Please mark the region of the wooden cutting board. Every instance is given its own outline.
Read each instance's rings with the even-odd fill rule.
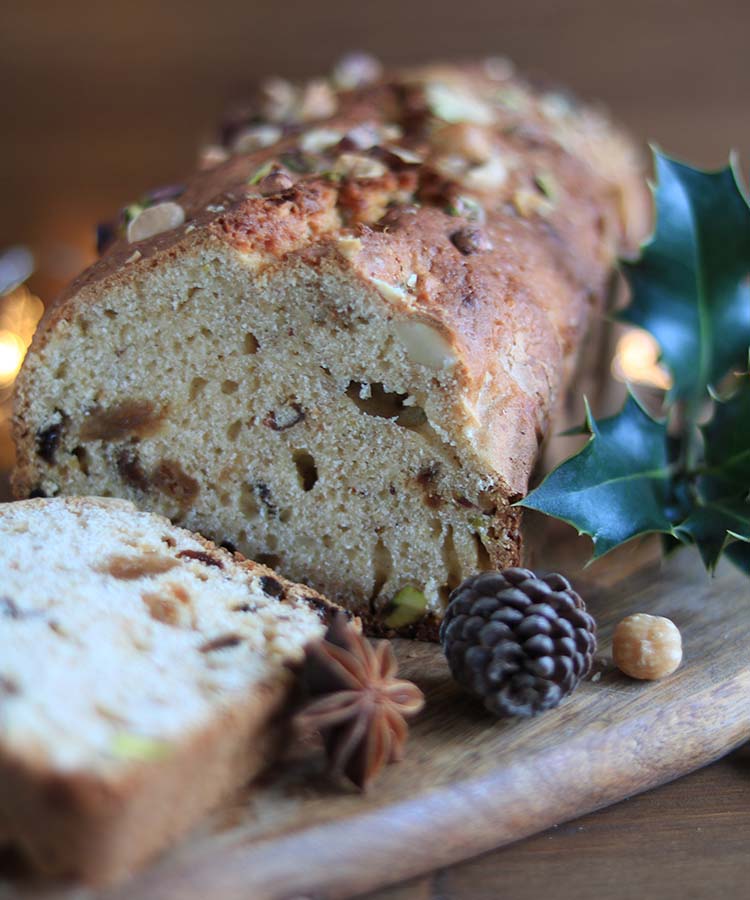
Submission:
[[[658,562],[655,543],[625,547],[588,569],[580,569],[589,546],[555,524],[536,518],[536,545],[544,547],[537,568],[560,568],[572,577],[600,625],[600,655],[595,675],[557,709],[530,721],[496,722],[453,684],[438,647],[405,641],[396,642],[403,674],[419,683],[427,696],[426,709],[413,725],[406,761],[390,768],[366,796],[325,779],[315,748],[290,748],[289,759],[258,786],[235,797],[178,846],[127,885],[103,895],[112,900],[264,900],[268,898],[339,898],[393,883],[510,842],[680,776],[711,761],[750,738],[750,582],[727,564],[710,580],[695,554],[684,550],[665,563]],[[682,630],[686,659],[676,674],[660,683],[639,683],[622,676],[609,662],[610,638],[615,623],[626,613],[645,611],[670,616]],[[79,887],[36,886],[0,876],[0,895],[77,900],[95,895]]]

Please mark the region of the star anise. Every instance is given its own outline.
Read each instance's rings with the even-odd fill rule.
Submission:
[[[321,734],[332,772],[346,776],[357,786],[364,789],[385,765],[403,758],[408,729],[405,719],[419,712],[424,704],[423,693],[411,682],[396,678],[397,662],[390,642],[385,640],[372,644],[350,624],[344,614],[336,613],[323,640],[307,647],[303,682],[310,700],[297,715],[296,723],[301,731],[316,731]]]

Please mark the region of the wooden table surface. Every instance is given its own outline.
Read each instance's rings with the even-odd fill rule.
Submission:
[[[198,141],[209,137],[220,108],[257,77],[271,72],[293,76],[325,71],[340,52],[353,47],[369,49],[390,63],[504,52],[526,68],[568,85],[584,96],[601,98],[633,132],[681,157],[705,165],[721,165],[732,146],[745,155],[750,147],[750,69],[747,52],[750,12],[748,0],[575,0],[554,4],[546,0],[383,0],[367,3],[338,0],[281,3],[244,1],[134,0],[126,4],[37,0],[2,4],[0,22],[0,248],[19,241],[32,245],[39,267],[31,286],[46,300],[93,254],[93,224],[149,187],[177,180],[190,170]],[[750,752],[746,746],[718,763],[672,784],[493,853],[372,896],[370,900],[481,900],[499,897],[524,900],[549,894],[561,899],[746,898],[750,893]],[[3,495],[2,451],[0,446],[0,500]]]

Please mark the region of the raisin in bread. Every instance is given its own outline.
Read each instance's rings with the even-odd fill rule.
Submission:
[[[36,500],[0,506],[0,839],[18,844],[45,872],[76,875],[98,882],[119,878],[189,827],[207,809],[258,771],[271,751],[277,730],[273,722],[293,682],[289,666],[301,660],[305,643],[323,636],[329,604],[319,595],[283,580],[268,569],[245,560],[124,501],[85,498]]]
[[[276,80],[265,87],[255,106],[226,124],[224,148],[214,148],[189,183],[153,194],[124,212],[115,241],[48,311],[18,381],[14,428],[17,445],[16,496],[94,493],[126,497],[303,580],[360,614],[371,629],[431,637],[450,590],[470,572],[520,561],[519,515],[512,503],[523,495],[559,400],[574,375],[590,322],[602,308],[617,255],[633,249],[646,230],[650,211],[638,152],[599,114],[557,94],[533,89],[495,60],[481,66],[431,66],[380,77],[341,77],[345,90],[320,81],[301,88]]]

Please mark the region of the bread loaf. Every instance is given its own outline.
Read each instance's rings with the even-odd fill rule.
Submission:
[[[649,208],[638,154],[629,141],[598,114],[555,92],[532,89],[497,59],[475,66],[433,66],[374,78],[374,66],[339,68],[334,80],[297,87],[277,79],[265,86],[254,106],[226,124],[225,146],[211,149],[200,172],[183,187],[165,188],[125,211],[117,235],[99,262],[79,278],[46,315],[19,379],[14,423],[18,455],[14,484],[17,496],[93,493],[125,497],[273,565],[290,578],[305,581],[361,615],[372,630],[432,637],[449,592],[467,574],[520,561],[519,511],[511,505],[523,495],[558,402],[573,375],[591,318],[601,312],[616,256],[635,247],[647,227]]]
[[[276,731],[272,723],[288,693],[293,676],[288,666],[302,660],[304,644],[323,635],[329,603],[319,595],[283,580],[264,567],[240,559],[158,516],[139,512],[128,502],[85,498],[37,500],[0,506],[0,840],[18,844],[43,871],[99,882],[117,880],[189,827],[201,814],[256,773],[273,747]]]

